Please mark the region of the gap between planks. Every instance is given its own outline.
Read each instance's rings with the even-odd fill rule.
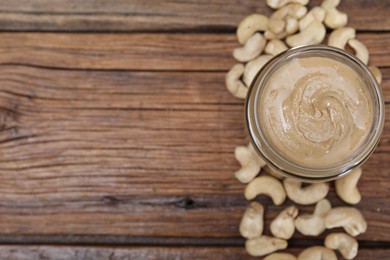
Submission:
[[[166,69],[168,70],[162,69],[144,69],[128,68],[130,69],[122,68],[79,68],[61,67],[57,66],[55,67],[42,65],[38,65],[25,63],[0,63],[0,67],[3,66],[8,66],[23,67],[41,69],[49,70],[54,71],[79,71],[84,72],[82,71],[89,72],[136,72],[143,73],[141,72],[150,73],[189,73],[187,74],[196,73],[207,73],[214,74],[225,73],[229,70],[223,69],[210,69],[202,70],[196,69],[198,70],[186,69]],[[390,66],[376,66],[380,69],[384,69],[385,70],[390,69]],[[376,65],[371,65],[374,66]]]
[[[54,71],[69,71],[102,72],[132,72],[163,73],[216,73],[214,74],[221,73],[225,73],[228,71],[225,69],[208,69],[204,70],[196,69],[197,70],[189,69],[152,69],[122,68],[80,68],[62,67],[58,66],[54,67],[50,66],[40,65],[24,63],[0,63],[0,67],[2,66],[6,67],[8,66],[23,67],[41,69],[49,70]],[[390,66],[379,66],[380,69],[385,69],[390,68]]]
[[[181,247],[196,246],[203,247],[207,246],[218,247],[243,247],[245,243],[245,239],[236,237],[230,238],[194,237],[153,237],[131,236],[93,236],[71,235],[45,235],[47,236],[31,235],[26,236],[20,235],[14,235],[8,236],[0,235],[0,245],[49,245],[86,246],[90,245],[99,246],[177,246]],[[289,244],[289,248],[303,248],[311,246],[322,245],[323,240],[312,238],[314,239],[292,239],[288,241]],[[390,248],[390,241],[367,241],[359,241],[359,249],[386,249]]]
[[[86,31],[80,30],[70,30],[66,31],[50,30],[38,31],[40,30],[9,30],[0,28],[0,33],[9,33],[22,34],[27,33],[46,34],[44,33],[51,34],[55,33],[66,34],[109,34],[113,35],[118,34],[134,35],[139,34],[148,34],[152,35],[167,34],[178,34],[199,35],[203,34],[208,35],[236,35],[236,28],[205,28],[183,29],[178,29],[156,30],[125,30],[121,31],[103,30],[90,30]],[[385,34],[390,32],[390,30],[376,30],[360,29],[356,29],[356,34]],[[328,34],[334,30],[327,28],[326,32]]]

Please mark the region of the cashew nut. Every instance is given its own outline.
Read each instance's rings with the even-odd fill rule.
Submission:
[[[346,259],[352,259],[356,257],[358,252],[358,242],[352,237],[344,233],[332,233],[327,236],[324,243],[327,248],[335,250],[338,250],[342,256]]]
[[[250,86],[251,83],[256,75],[259,71],[272,57],[272,55],[260,55],[259,57],[249,62],[245,65],[245,70],[243,76],[243,80],[246,85],[246,86]]]
[[[295,19],[299,19],[304,16],[307,12],[307,8],[304,6],[300,4],[293,3],[284,6],[273,13],[270,20],[281,20],[285,22],[285,27],[286,30],[283,30],[279,32],[275,32],[270,28],[264,32],[264,37],[267,39],[282,39],[291,34],[295,32],[298,29],[295,29],[296,25],[294,25],[294,21],[291,20],[287,30],[287,22],[290,18]],[[279,27],[275,30],[278,31]]]
[[[375,78],[380,85],[382,81],[382,74],[378,67],[374,66],[370,66],[369,68]]]
[[[361,176],[363,170],[359,167],[351,171],[350,173],[343,177],[336,180],[335,183],[336,192],[339,197],[344,201],[351,204],[356,204],[360,202],[361,198],[361,196],[357,186],[358,181]]]
[[[323,22],[325,18],[326,12],[323,8],[319,7],[313,7],[299,22],[299,30],[302,31],[312,22],[315,20],[320,21],[318,22]]]
[[[252,60],[262,52],[266,44],[266,40],[263,36],[263,35],[259,33],[256,33],[247,40],[243,47],[241,47],[234,49],[233,54],[234,58],[239,61],[242,62],[246,62]]]
[[[268,30],[264,32],[264,36],[267,40],[278,39],[282,39],[284,38],[289,34],[285,31],[284,31],[280,33],[276,34],[269,30]]]
[[[363,63],[367,65],[368,63],[369,57],[369,53],[367,48],[363,43],[356,39],[351,39],[348,41],[348,45],[352,48],[354,49],[356,57],[360,59]]]
[[[247,147],[244,146],[236,147],[235,152],[235,157],[240,164],[241,165],[241,169],[235,173],[235,177],[242,183],[247,183],[253,180],[260,171],[262,167],[266,165],[265,161],[257,154],[250,142]]]
[[[292,17],[296,19],[299,19],[303,17],[307,12],[307,8],[301,4],[293,3],[285,6],[284,6],[276,11],[275,11],[271,17],[271,19],[275,19],[275,18],[283,20],[287,18],[285,17]]]
[[[315,246],[308,248],[301,252],[298,257],[297,260],[337,260],[337,257],[334,251],[325,247],[319,246]]]
[[[225,81],[228,91],[234,96],[238,98],[245,99],[247,93],[247,89],[240,79],[244,71],[244,65],[239,63],[234,65],[225,76]]]
[[[288,49],[288,48],[284,43],[284,42],[280,40],[275,39],[270,41],[269,41],[265,48],[265,53],[272,55],[277,55],[282,52]]]
[[[246,210],[241,220],[239,228],[240,234],[244,237],[249,239],[252,238],[260,237],[262,235],[263,229],[263,218],[264,210],[263,206],[259,203],[255,202],[252,202]]]
[[[246,17],[242,20],[241,21],[237,29],[236,33],[238,40],[241,44],[245,44],[249,38],[258,31],[266,31],[268,28],[269,18],[263,15],[259,14],[253,14]]]
[[[328,9],[337,7],[340,3],[341,0],[324,0],[321,5],[323,8]]]
[[[272,8],[277,9],[282,7],[290,3],[295,3],[303,5],[307,5],[309,1],[310,0],[267,0],[267,5],[271,7]]]
[[[284,20],[276,18],[271,18],[269,21],[269,30],[277,34],[280,33],[285,29],[286,23]]]
[[[313,204],[325,198],[329,190],[329,184],[324,182],[325,183],[317,183],[311,184],[305,187],[302,187],[302,183],[296,180],[288,178],[284,180],[284,187],[286,191],[288,198],[297,203],[302,205],[306,205]]]
[[[269,176],[260,176],[251,181],[247,186],[245,190],[245,197],[247,200],[251,200],[255,198],[257,196],[261,194],[264,194],[270,197],[275,205],[280,205],[285,201],[286,195],[282,185],[279,180],[273,177]]]
[[[294,260],[298,259],[293,255],[288,253],[275,253],[271,254],[264,258],[264,260]]]
[[[325,26],[319,21],[315,19],[314,19],[304,30],[297,34],[290,36],[286,38],[286,42],[290,47],[294,47],[302,45],[318,44],[322,42],[324,40],[326,32]]]
[[[348,21],[348,15],[344,13],[335,8],[340,4],[340,0],[326,0],[322,3],[321,7],[326,10],[326,14],[324,22],[326,26],[333,29],[340,28],[346,25]]]
[[[294,219],[297,217],[298,213],[298,208],[294,206],[289,206],[291,207],[288,207],[284,210],[271,222],[270,229],[271,233],[276,237],[288,240],[289,239],[293,236],[295,230]]]
[[[324,22],[324,24],[328,27],[332,29],[335,29],[340,28],[348,24],[348,18],[347,14],[344,13],[335,8],[331,8],[326,10],[326,14]]]
[[[246,250],[251,256],[263,256],[279,250],[287,248],[287,241],[277,238],[266,236],[260,236],[262,237],[252,239],[248,239],[245,244]]]
[[[367,228],[367,224],[366,221],[361,213],[358,209],[351,207],[338,207],[330,210],[325,219],[325,227],[329,229],[333,228],[342,227],[348,234],[352,236],[356,236],[360,234],[365,232]]]
[[[285,32],[289,35],[293,34],[297,32],[299,28],[299,24],[297,19],[290,17],[289,16],[286,20]]]
[[[301,215],[296,218],[295,222],[295,226],[298,231],[304,235],[311,236],[317,236],[323,232],[326,228],[324,222],[325,217],[327,213],[331,210],[331,206],[330,202],[326,199],[323,199],[316,204],[313,215]]]
[[[329,36],[328,43],[328,45],[336,47],[341,49],[345,49],[345,46],[349,40],[355,38],[356,34],[355,29],[348,27],[343,27],[333,31]]]

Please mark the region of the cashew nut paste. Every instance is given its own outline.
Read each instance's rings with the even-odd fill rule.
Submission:
[[[296,164],[308,167],[313,167],[331,165],[349,157],[359,146],[370,131],[373,119],[370,95],[366,89],[364,83],[354,70],[338,61],[322,57],[306,57],[293,59],[277,69],[267,82],[259,104],[260,122],[267,138],[274,149]]]

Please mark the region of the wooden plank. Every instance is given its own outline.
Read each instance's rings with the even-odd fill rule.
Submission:
[[[243,248],[237,247],[98,247],[90,246],[86,247],[76,246],[0,246],[0,258],[5,259],[32,260],[45,259],[55,259],[59,260],[76,259],[113,259],[117,260],[128,259],[148,259],[152,260],[179,259],[213,259],[217,260],[255,259],[259,259],[259,257],[250,257]],[[386,249],[360,249],[356,259],[362,260],[385,259],[389,256],[390,250]],[[303,249],[294,249],[283,250],[297,256]]]
[[[1,33],[0,50],[0,64],[22,64],[55,68],[115,70],[168,70],[227,71],[236,62],[231,55],[233,49],[239,46],[234,34],[120,34],[69,34],[47,33]],[[390,67],[390,33],[373,34],[369,33],[359,33],[357,38],[367,45],[370,52],[370,63],[382,67]]]
[[[233,173],[239,167],[233,156],[234,146],[246,144],[242,101],[236,100],[226,92],[223,82],[223,73],[92,71],[55,70],[16,66],[2,66],[0,73],[0,197],[0,235],[24,234],[29,235],[128,235],[151,236],[226,237],[238,237],[238,224],[247,204],[243,197],[244,186],[234,179]],[[369,230],[358,239],[388,241],[390,232],[389,200],[388,171],[390,164],[390,118],[386,118],[384,136],[377,151],[364,166],[365,173],[359,185],[364,198],[359,207],[368,220]],[[275,216],[281,208],[272,206],[270,200],[262,197],[258,199],[267,206],[266,224]],[[335,206],[343,204],[336,196],[332,188],[329,198]],[[304,212],[311,212],[313,207],[299,207]],[[296,233],[296,239],[303,237]]]
[[[27,30],[40,31],[142,31],[148,30],[152,31],[183,30],[193,31],[216,30],[234,30],[241,19],[247,15],[255,12],[270,15],[272,10],[266,6],[266,1],[250,0],[227,1],[218,0],[197,2],[176,0],[170,1],[164,1],[152,0],[148,1],[136,0],[131,1],[120,0],[109,3],[103,0],[78,1],[74,0],[67,1],[61,0],[54,1],[46,0],[2,0],[0,7],[0,28],[4,30],[27,31]],[[349,25],[360,30],[390,30],[390,19],[388,15],[390,8],[388,1],[384,0],[371,1],[359,0],[343,0],[339,9],[349,14]],[[311,1],[311,6],[318,6],[322,0]]]

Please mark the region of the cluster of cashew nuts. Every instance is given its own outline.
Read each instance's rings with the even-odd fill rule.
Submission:
[[[259,174],[266,163],[256,152],[251,144],[247,146],[236,147],[235,156],[242,168],[234,174],[240,182],[247,184],[245,191],[245,198],[252,201],[260,195],[265,195],[271,198],[275,205],[282,205],[287,197],[296,204],[305,205],[315,205],[313,215],[304,214],[300,215],[297,206],[293,205],[286,208],[271,222],[269,230],[273,236],[263,235],[264,225],[263,217],[265,210],[261,203],[253,201],[244,213],[239,228],[240,234],[247,239],[245,247],[248,253],[253,256],[266,256],[264,260],[325,259],[337,259],[335,249],[346,259],[354,259],[358,252],[358,242],[354,237],[365,232],[367,228],[367,223],[360,211],[354,207],[348,206],[334,208],[326,198],[329,190],[329,183],[318,183],[306,185],[298,181],[281,177],[275,171],[267,166],[269,175]],[[274,56],[292,47],[311,44],[318,44],[323,42],[326,34],[326,28],[332,29],[328,39],[328,45],[344,49],[347,45],[355,51],[355,55],[364,63],[368,64],[369,54],[365,45],[357,39],[355,29],[346,26],[348,19],[347,15],[336,8],[341,0],[324,0],[320,6],[314,7],[309,11],[306,6],[310,0],[267,0],[267,4],[272,8],[277,10],[269,17],[259,14],[252,14],[242,20],[237,29],[237,39],[243,46],[234,50],[233,55],[235,59],[241,62],[233,66],[226,76],[226,83],[228,91],[238,98],[245,98],[249,86],[259,70]],[[287,240],[291,238],[296,230],[305,236],[317,236],[321,234],[327,229],[343,228],[346,233],[339,232],[330,234],[325,237],[324,246],[316,246],[305,249],[297,256],[287,253],[275,251],[287,248],[288,244]],[[362,173],[361,168],[355,168],[351,173],[335,181],[336,192],[340,199],[349,204],[358,204],[362,198],[356,185]],[[370,66],[370,70],[380,84],[382,79],[380,70],[376,67]]]
[[[337,259],[336,253],[332,250],[338,250],[345,259],[352,259],[356,257],[358,252],[358,242],[354,237],[364,233],[368,227],[366,221],[358,209],[349,206],[332,208],[331,203],[326,199],[329,189],[329,183],[317,183],[304,186],[301,182],[290,179],[284,179],[279,176],[275,177],[275,172],[270,175],[263,175],[258,176],[261,170],[265,165],[264,161],[256,154],[251,145],[247,147],[237,147],[235,155],[242,167],[236,174],[237,179],[243,183],[247,183],[244,196],[248,200],[253,200],[261,195],[267,196],[272,200],[274,205],[282,205],[287,197],[296,204],[305,205],[315,205],[313,214],[305,214],[299,215],[298,207],[294,205],[289,206],[282,210],[270,224],[269,230],[273,236],[263,236],[265,208],[260,202],[252,201],[243,216],[239,228],[240,234],[247,239],[245,247],[248,253],[253,256],[262,256],[269,255],[264,260],[303,259]],[[326,235],[324,247],[320,246],[311,247],[302,251],[297,257],[287,253],[275,253],[273,252],[287,248],[289,239],[293,236],[295,230],[306,236],[317,236],[321,234],[327,229],[343,228],[346,233],[339,232]],[[335,181],[336,191],[339,197],[345,202],[356,205],[360,200],[361,196],[357,188],[357,184],[362,172],[360,168],[356,168],[348,175]]]
[[[341,0],[324,0],[320,6],[314,7],[308,11],[307,5],[310,0],[267,0],[267,4],[272,8],[276,9],[274,13],[269,17],[259,14],[253,14],[246,17],[241,21],[237,29],[237,40],[244,46],[234,49],[233,56],[239,63],[233,66],[226,76],[225,80],[228,91],[234,96],[238,98],[245,99],[248,88],[259,70],[274,56],[286,50],[290,47],[323,43],[326,35],[326,28],[333,30],[329,36],[328,45],[344,49],[348,46],[354,50],[355,54],[363,63],[368,64],[369,58],[369,53],[367,47],[360,41],[355,38],[356,34],[354,28],[346,27],[348,20],[347,15],[336,8]],[[369,67],[378,82],[381,83],[382,77],[380,70],[374,66]]]

